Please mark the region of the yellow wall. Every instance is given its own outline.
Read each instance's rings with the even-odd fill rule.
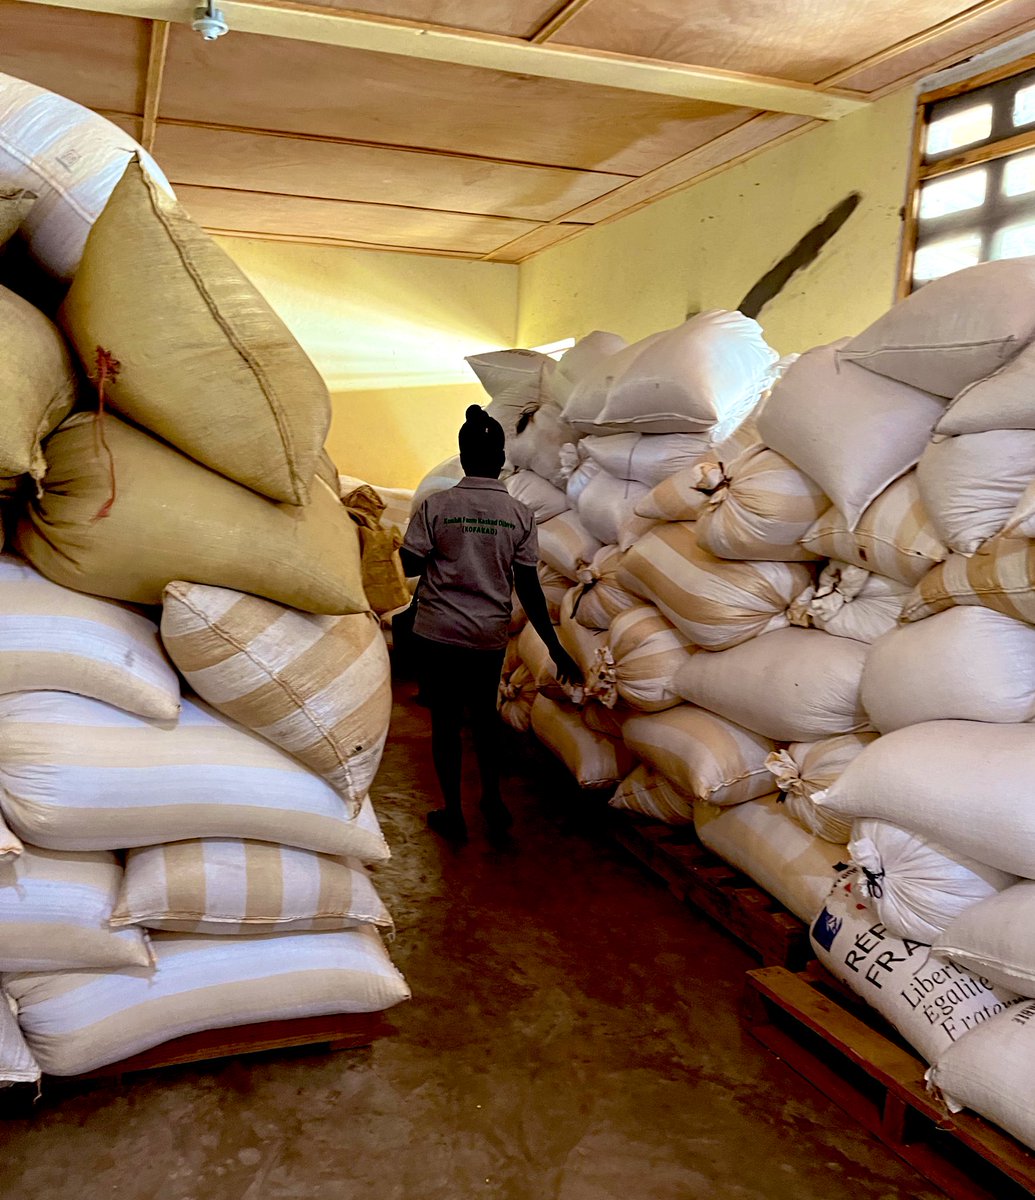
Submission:
[[[252,280],[289,327],[324,376],[333,397],[333,419],[327,447],[341,471],[383,486],[414,487],[432,466],[456,452],[456,436],[466,405],[487,399],[463,359],[470,354],[516,344],[518,267],[393,253],[227,238],[219,242]]]
[[[768,340],[782,353],[802,350],[859,331],[889,307],[893,294],[910,147],[914,96],[908,88],[863,111],[818,128],[627,217],[585,233],[521,265],[519,345],[535,345],[600,329],[615,331],[631,341],[682,322],[688,313],[716,307],[735,309],[757,281],[841,200],[854,190],[862,193],[863,201],[811,266],[797,274],[759,316]]]

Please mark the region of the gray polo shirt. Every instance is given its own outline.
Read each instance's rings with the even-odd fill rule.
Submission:
[[[506,645],[511,614],[514,564],[536,567],[538,560],[538,542],[533,513],[527,506],[513,498],[499,480],[468,475],[453,487],[433,495],[424,501],[409,523],[403,547],[428,561],[420,586],[414,633],[433,641],[480,649],[499,649]]]

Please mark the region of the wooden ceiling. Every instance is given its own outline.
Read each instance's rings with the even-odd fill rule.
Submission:
[[[0,70],[60,92],[114,120],[151,149],[189,210],[207,229],[224,234],[389,249],[513,263],[652,201],[940,67],[1035,28],[1035,0],[438,0],[369,0],[313,6],[274,0],[225,0],[230,35],[208,44],[190,29],[193,0],[0,0]]]

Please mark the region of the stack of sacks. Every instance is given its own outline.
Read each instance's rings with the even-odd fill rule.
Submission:
[[[362,865],[388,856],[367,792],[387,736],[390,690],[386,648],[363,593],[356,529],[338,499],[336,473],[320,451],[330,415],[326,390],[301,350],[251,285],[136,162],[130,163],[89,236],[59,317],[107,412],[69,414],[77,389],[60,337],[41,317],[9,304],[0,331],[10,358],[23,364],[22,390],[0,436],[0,472],[25,479],[8,506],[14,544],[25,558],[0,558],[0,810],[0,973],[31,1054],[44,1073],[82,1073],[191,1032],[254,1022],[384,1009],[408,995],[378,936],[391,922]],[[163,650],[154,622],[117,601],[162,605]],[[170,657],[195,692],[184,696]]]

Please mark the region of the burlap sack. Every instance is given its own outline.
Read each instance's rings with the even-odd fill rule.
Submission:
[[[118,374],[105,384],[109,405],[210,468],[276,500],[305,505],[330,422],[330,403],[325,383],[295,339],[240,269],[134,159],[91,230],[82,260],[58,317],[89,374],[95,376],[97,348],[104,348],[119,364]]]
[[[269,598],[290,607],[323,614],[366,612],[357,530],[335,494],[318,480],[310,506],[279,505],[210,471],[117,418],[75,414],[47,441],[48,467],[41,494],[21,516],[13,539],[20,553],[50,579],[77,590],[143,604],[159,605],[164,587],[174,580],[213,584]],[[107,516],[100,516],[114,493],[115,497]]]

